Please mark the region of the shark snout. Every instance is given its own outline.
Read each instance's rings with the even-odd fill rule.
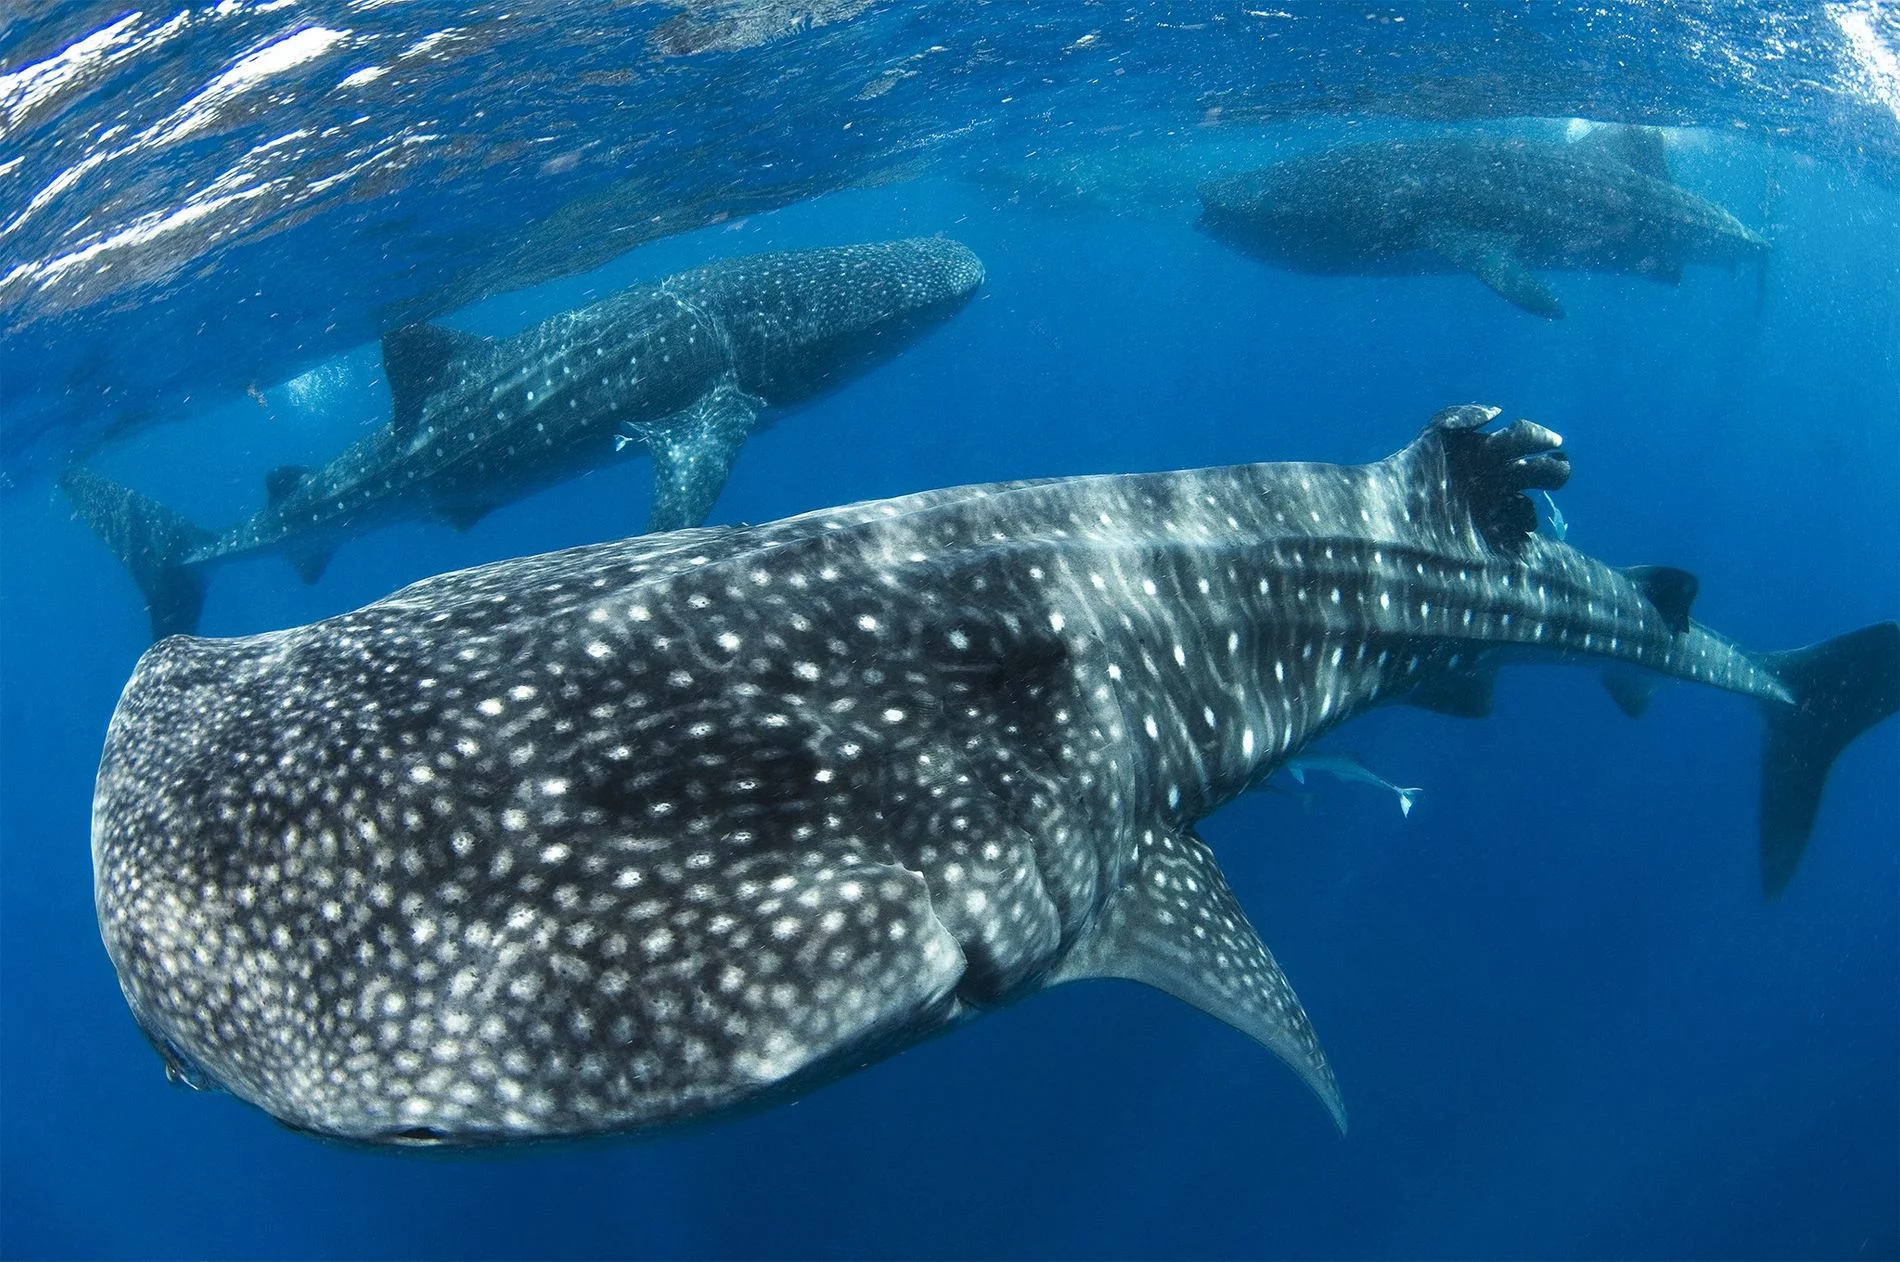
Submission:
[[[979,257],[966,244],[947,238],[934,238],[923,242],[933,256],[943,297],[950,299],[967,299],[979,289],[986,279],[985,267]]]

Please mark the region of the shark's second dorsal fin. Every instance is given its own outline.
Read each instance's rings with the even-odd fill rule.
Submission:
[[[438,325],[420,324],[403,327],[385,336],[382,341],[384,369],[393,402],[391,427],[399,436],[413,429],[420,418],[426,399],[444,386],[453,366],[474,363],[491,355],[491,339]]]
[[[273,509],[277,507],[295,491],[309,476],[310,468],[304,465],[288,464],[272,468],[265,476],[267,507]]]
[[[1343,1133],[1347,1118],[1337,1084],[1317,1037],[1291,985],[1246,918],[1207,845],[1191,833],[1159,834],[1143,844],[1134,870],[1050,976],[1050,984],[1088,978],[1121,978],[1141,982],[1194,1006],[1257,1040],[1284,1060],[1320,1098]]]
[[[1573,147],[1579,152],[1598,154],[1621,163],[1642,174],[1664,181],[1672,180],[1667,158],[1665,140],[1662,131],[1654,127],[1606,124],[1595,128],[1575,142]]]
[[[1690,628],[1690,609],[1698,591],[1698,581],[1694,575],[1684,570],[1661,566],[1630,566],[1622,571],[1623,575],[1637,585],[1674,634],[1685,634]]]

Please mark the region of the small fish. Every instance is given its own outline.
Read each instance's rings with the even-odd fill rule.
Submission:
[[[1560,542],[1567,540],[1568,523],[1561,510],[1548,492],[1540,492],[1548,507],[1547,529],[1545,533],[1550,537]]]
[[[1290,759],[1286,764],[1287,769],[1298,783],[1305,784],[1307,771],[1324,772],[1344,781],[1360,782],[1389,790],[1397,796],[1402,815],[1408,817],[1417,795],[1423,791],[1421,787],[1401,787],[1381,777],[1367,768],[1360,759],[1353,755],[1318,751],[1314,751]]]

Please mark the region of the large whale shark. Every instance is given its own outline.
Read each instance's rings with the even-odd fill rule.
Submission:
[[[383,358],[393,404],[391,420],[318,469],[282,466],[266,476],[267,507],[221,535],[199,528],[148,497],[80,468],[70,469],[61,482],[82,515],[125,564],[144,593],[154,638],[194,629],[203,603],[205,569],[218,561],[269,550],[286,554],[306,582],[315,582],[342,540],[397,520],[436,516],[464,529],[493,508],[608,463],[636,436],[655,462],[650,531],[701,524],[726,481],[740,446],[761,424],[763,410],[806,402],[895,353],[962,306],[982,283],[985,270],[970,249],[950,239],[924,238],[735,258],[671,276],[541,322],[513,337],[498,341],[434,325],[411,326],[384,339]]]
[[[295,1127],[369,1142],[495,1142],[652,1127],[784,1097],[1042,988],[1087,977],[1134,978],[1212,1013],[1282,1056],[1344,1126],[1341,1093],[1293,989],[1246,918],[1194,825],[1342,721],[1387,701],[1479,715],[1499,664],[1536,658],[1654,671],[1753,697],[1767,718],[1760,805],[1763,882],[1779,889],[1806,843],[1833,756],[1900,701],[1900,626],[1888,621],[1800,651],[1752,655],[1689,617],[1695,581],[1678,569],[1614,569],[1536,531],[1527,489],[1556,489],[1570,471],[1556,435],[1525,420],[1488,432],[1495,408],[1450,408],[1398,454],[1369,465],[1277,464],[1008,484],[921,493],[744,528],[702,528],[508,561],[425,580],[355,612],[298,628],[229,641],[171,637],[145,653],[112,717],[97,782],[92,833],[99,923],[132,1011],[180,1077],[223,1086]]]
[[[1763,257],[1769,244],[1723,208],[1680,187],[1671,179],[1661,133],[1650,128],[1601,127],[1572,142],[1516,137],[1438,137],[1343,145],[1202,185],[1202,228],[1243,253],[1298,270],[1320,274],[1466,271],[1514,304],[1536,315],[1560,319],[1564,307],[1532,269],[1572,269],[1631,273],[1674,284],[1688,262],[1732,263]]]

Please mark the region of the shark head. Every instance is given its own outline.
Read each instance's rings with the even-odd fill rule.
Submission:
[[[740,387],[774,405],[803,402],[843,382],[868,365],[891,358],[961,309],[984,282],[985,268],[969,247],[948,238],[916,238],[833,248],[763,255],[721,264],[683,277],[676,291],[698,303],[721,324],[732,343]]]
[[[1206,181],[1198,187],[1202,211],[1197,225],[1210,236],[1241,253],[1270,262],[1310,269],[1318,265],[1313,256],[1317,243],[1339,227],[1337,207],[1329,203],[1312,181],[1312,164],[1296,160]]]

